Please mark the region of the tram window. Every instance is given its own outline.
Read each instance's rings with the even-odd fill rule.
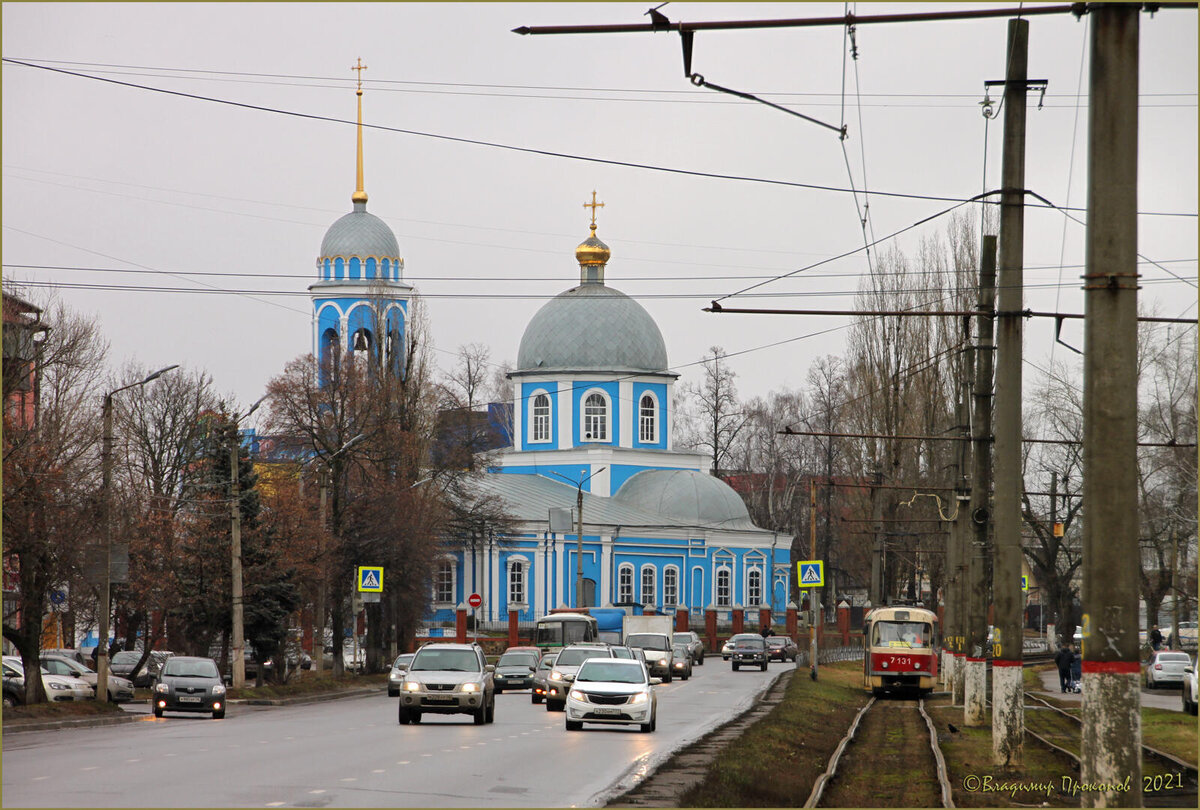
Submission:
[[[875,633],[872,642],[873,646],[928,647],[931,642],[929,625],[917,622],[878,622],[875,626]]]

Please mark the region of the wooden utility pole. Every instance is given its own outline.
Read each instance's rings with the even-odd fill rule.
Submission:
[[[1137,455],[1137,173],[1139,48],[1139,4],[1091,4],[1087,226],[1085,267],[1084,442],[1083,604],[1083,690],[1081,782],[1114,787],[1084,794],[1083,806],[1141,807],[1141,722],[1139,676],[1139,577]]]
[[[982,240],[976,359],[977,364],[973,392],[973,416],[974,458],[970,504],[970,511],[974,535],[970,540],[967,550],[966,670],[964,676],[964,726],[980,726],[986,722],[986,698],[987,660],[984,647],[986,642],[987,607],[990,603],[987,570],[989,547],[991,465],[994,304],[996,273],[996,236],[987,234]]]
[[[1007,68],[1003,96],[1004,126],[999,251],[996,355],[994,509],[995,541],[992,596],[995,607],[992,655],[992,736],[994,764],[1010,767],[1020,766],[1023,754],[1024,720],[1022,672],[1023,644],[1023,592],[1021,586],[1022,538],[1021,492],[1022,488],[1021,446],[1022,442],[1023,234],[1028,37],[1028,20],[1015,19],[1008,22]]]

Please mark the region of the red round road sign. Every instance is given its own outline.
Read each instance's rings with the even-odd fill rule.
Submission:
[[[473,608],[479,608],[482,604],[482,598],[480,594],[476,593],[472,593],[468,598],[468,604]]]

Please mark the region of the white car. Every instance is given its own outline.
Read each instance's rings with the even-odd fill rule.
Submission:
[[[1182,652],[1161,650],[1154,653],[1146,666],[1145,675],[1145,681],[1147,689],[1156,689],[1167,684],[1183,684],[1185,670],[1191,663],[1190,655]]]
[[[44,667],[40,667],[41,677],[48,702],[83,700],[94,698],[94,688],[83,680],[74,677],[50,674]],[[3,656],[3,662],[20,677],[24,678],[24,670],[22,660],[19,656]]]
[[[662,682],[657,678],[650,678],[643,664],[633,659],[596,658],[585,660],[579,669],[567,695],[565,706],[566,716],[565,726],[568,731],[581,730],[584,723],[638,725],[642,732],[649,733],[656,729],[657,698],[653,687]]]
[[[1197,666],[1198,662],[1194,659],[1185,669],[1181,696],[1183,711],[1197,716]]]
[[[58,655],[43,654],[41,660],[42,668],[52,674],[75,677],[88,683],[92,690],[92,696],[94,699],[98,681],[98,673],[74,659]],[[132,681],[110,673],[107,680],[108,699],[115,703],[128,702],[134,700],[134,687]]]

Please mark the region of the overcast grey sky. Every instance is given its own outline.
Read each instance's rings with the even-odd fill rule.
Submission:
[[[700,311],[710,300],[864,245],[858,210],[869,203],[869,234],[879,239],[947,208],[953,202],[999,185],[1001,124],[979,114],[985,81],[1004,78],[1006,20],[858,26],[853,62],[844,27],[698,33],[692,67],[713,83],[763,96],[849,131],[849,138],[762,105],[694,87],[684,78],[677,33],[523,37],[509,32],[516,26],[645,22],[649,3],[3,4],[4,58],[274,110],[339,119],[331,122],[138,89],[6,62],[3,68],[3,257],[5,281],[54,282],[68,305],[99,317],[115,367],[132,358],[152,368],[176,362],[212,373],[218,390],[252,403],[287,361],[312,349],[308,292],[322,235],[350,206],[354,182],[354,62],[363,58],[367,124],[365,139],[367,207],[397,233],[408,281],[426,298],[439,364],[448,368],[458,345],[484,342],[495,362],[514,361],[524,326],[544,301],[578,281],[573,249],[588,234],[585,202],[594,188],[601,202],[598,234],[613,250],[606,281],[643,302],[664,333],[671,364],[689,379],[712,344],[732,353],[742,396],[802,385],[813,358],[842,351],[848,318],[714,315]],[[1139,251],[1159,265],[1143,264],[1143,299],[1165,315],[1195,317],[1197,296],[1197,12],[1165,11],[1141,17],[1140,211],[1184,216],[1141,216]],[[1058,205],[1086,206],[1087,20],[1059,14],[1030,20],[1029,77],[1050,80],[1043,107],[1033,97],[1028,120],[1027,186]],[[1052,210],[1030,209],[1026,221],[1026,304],[1034,309],[1082,312],[1083,227]],[[733,306],[849,309],[867,263],[861,252],[725,302]],[[838,16],[844,4],[671,3],[661,10],[675,21]],[[1052,320],[1026,325],[1026,356],[1044,366],[1053,347]],[[948,223],[940,217],[889,242],[909,254]],[[856,14],[977,7],[981,4],[857,4]],[[654,171],[593,159],[825,187],[830,190]],[[442,136],[572,155],[575,159],[430,137]],[[1082,324],[1067,324],[1063,339],[1082,346]]]

